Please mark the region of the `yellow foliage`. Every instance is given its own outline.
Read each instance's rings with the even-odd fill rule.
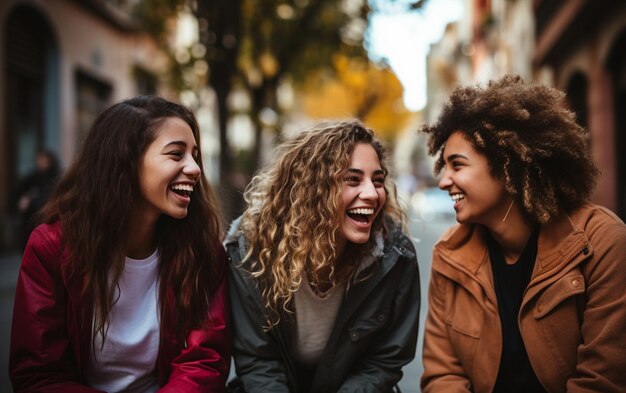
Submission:
[[[335,75],[321,72],[311,75],[303,85],[300,91],[304,111],[307,116],[315,118],[358,118],[383,138],[391,141],[403,129],[411,114],[405,107],[402,100],[403,88],[397,77],[389,68],[380,66],[360,59],[350,59],[344,56],[338,56],[334,61]]]

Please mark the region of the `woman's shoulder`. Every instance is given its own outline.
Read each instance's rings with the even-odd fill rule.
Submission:
[[[602,206],[588,203],[568,213],[569,224],[574,232],[584,236],[584,239],[590,247],[594,255],[615,255],[620,254],[619,260],[624,260],[624,255],[626,255],[626,226],[622,220],[612,211]]]
[[[475,241],[475,237],[480,231],[480,226],[473,224],[464,224],[456,223],[447,228],[442,232],[434,246],[434,251],[443,250],[445,249],[450,251],[462,249],[467,245]]]
[[[239,266],[244,259],[247,249],[247,242],[242,231],[241,227],[243,216],[241,216],[232,221],[224,239],[223,244],[229,258],[229,260],[232,265]]]
[[[62,235],[62,227],[59,221],[54,221],[56,222],[39,224],[31,233],[28,242],[27,247],[29,246],[39,248],[50,248],[55,249],[60,247]]]
[[[383,217],[383,225],[382,230],[376,231],[372,228],[372,236],[377,236],[377,233],[382,234],[382,238],[384,242],[386,247],[393,244],[393,243],[402,242],[409,238],[409,236],[402,224],[398,222],[387,216]]]
[[[614,212],[607,208],[599,205],[591,204],[585,204],[569,214],[574,226],[584,231],[592,242],[595,239],[611,240],[626,243],[626,224]]]
[[[383,254],[387,254],[391,250],[395,249],[402,256],[407,257],[412,260],[416,255],[415,246],[409,232],[403,228],[401,224],[387,218],[385,222],[385,233],[383,237],[383,243],[384,250]]]
[[[59,262],[63,252],[62,245],[62,231],[60,223],[58,221],[50,224],[46,223],[39,225],[32,231],[23,254],[22,264],[27,265],[31,263],[40,263],[46,266],[49,270],[59,266]]]

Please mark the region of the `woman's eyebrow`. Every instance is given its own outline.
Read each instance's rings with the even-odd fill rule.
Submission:
[[[163,148],[166,148],[172,145],[174,145],[182,147],[186,147],[187,145],[187,143],[183,141],[177,140],[173,141],[172,141],[163,146]]]
[[[363,170],[355,168],[348,168],[347,171],[349,173],[356,173],[354,174],[364,175],[365,173]],[[385,175],[385,173],[382,169],[378,169],[373,172],[373,175]]]
[[[187,147],[187,143],[185,141],[179,140],[175,140],[170,142],[163,146],[163,149],[165,149],[173,145],[176,146],[178,146],[182,148],[186,148]],[[199,150],[197,146],[195,144],[191,147],[194,149]]]
[[[451,161],[455,159],[462,159],[469,160],[467,159],[469,158],[464,155],[459,153],[455,153],[447,156],[447,161]]]

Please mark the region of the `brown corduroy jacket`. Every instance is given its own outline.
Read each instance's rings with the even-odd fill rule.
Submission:
[[[531,280],[523,296],[518,322],[530,361],[539,380],[548,392],[626,392],[626,226],[613,212],[598,206],[586,205],[568,215],[564,214],[540,229],[537,256]],[[446,232],[434,248],[429,296],[429,308],[425,331],[423,359],[425,369],[421,382],[422,392],[467,392],[486,393],[492,391],[496,381],[502,348],[501,328],[490,260],[482,227],[474,225],[456,225]]]

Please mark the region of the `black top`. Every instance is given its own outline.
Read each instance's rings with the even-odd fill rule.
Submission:
[[[494,282],[502,331],[502,354],[497,378],[493,393],[546,392],[538,380],[529,360],[520,332],[518,322],[518,317],[523,294],[527,287],[531,277],[537,253],[537,244],[539,232],[539,226],[532,233],[522,253],[516,263],[509,265],[504,259],[500,246],[491,236],[487,235],[487,243],[492,266]]]

